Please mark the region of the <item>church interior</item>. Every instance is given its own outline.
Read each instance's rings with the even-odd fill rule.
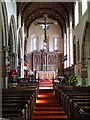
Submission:
[[[45,0],[44,2],[39,0],[31,2],[30,0],[23,1],[17,0],[1,0],[0,5],[0,120],[75,120],[79,119],[84,120],[90,120],[90,93],[89,95],[90,87],[90,0],[76,0],[72,2],[63,1]]]

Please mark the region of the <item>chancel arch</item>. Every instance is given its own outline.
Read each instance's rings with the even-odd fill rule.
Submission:
[[[59,59],[61,59],[62,55],[60,54],[63,54],[63,45],[60,44],[63,44],[62,32],[58,22],[50,18],[48,18],[48,16],[44,15],[45,16],[43,17],[39,18],[38,18],[33,22],[32,23],[29,28],[27,41],[27,54],[31,54],[32,52],[32,58],[31,56],[30,61],[32,61],[32,65],[33,71],[38,70],[36,71],[40,70],[43,71],[47,70],[51,71],[50,70],[58,71],[58,69],[60,69],[59,65],[61,66],[62,63],[58,64]],[[42,26],[43,28],[42,30],[41,26],[43,24],[45,26]],[[45,17],[46,16],[46,18],[43,18]],[[33,57],[33,62],[32,60]]]

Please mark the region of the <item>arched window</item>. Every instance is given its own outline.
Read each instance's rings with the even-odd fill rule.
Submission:
[[[37,36],[33,36],[35,37],[32,37],[32,51],[36,51],[37,49]]]
[[[75,25],[76,27],[79,21],[79,3],[80,2],[76,1],[75,6],[75,18],[74,16],[75,20]]]
[[[87,0],[82,0],[82,16],[84,14],[87,9]]]
[[[58,39],[59,38],[55,37],[53,39],[53,50],[56,51],[58,50]]]

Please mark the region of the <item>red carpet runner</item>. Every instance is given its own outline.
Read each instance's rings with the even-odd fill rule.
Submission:
[[[40,90],[40,92],[38,96],[38,99],[37,99],[35,108],[33,113],[32,120],[66,120],[67,119],[67,115],[66,117],[65,113],[62,108],[61,108],[59,103],[56,99],[53,92],[52,93],[52,89],[50,92],[50,88],[48,91],[47,89],[45,94],[45,90]]]
[[[53,81],[49,79],[40,79],[39,82],[39,89],[53,89]]]

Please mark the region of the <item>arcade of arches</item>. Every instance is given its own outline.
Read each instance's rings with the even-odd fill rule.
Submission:
[[[12,85],[17,82],[20,78],[29,78],[31,73],[35,74],[34,75],[34,79],[38,79],[39,77],[43,77],[46,71],[51,74],[51,79],[55,79],[57,75],[64,76],[64,75],[67,77],[74,74],[78,77],[79,81],[77,85],[84,86],[90,86],[90,13],[89,15],[90,7],[90,2],[86,2],[87,6],[83,8],[83,0],[82,1],[82,2],[50,2],[49,3],[45,2],[15,2],[10,1],[12,2],[0,2],[0,80],[2,88],[8,88],[8,86],[11,82]],[[77,11],[79,13],[77,17],[75,16]],[[76,9],[77,5],[78,3],[78,8]],[[48,78],[48,75],[45,76]],[[43,75],[40,74],[42,73]]]

